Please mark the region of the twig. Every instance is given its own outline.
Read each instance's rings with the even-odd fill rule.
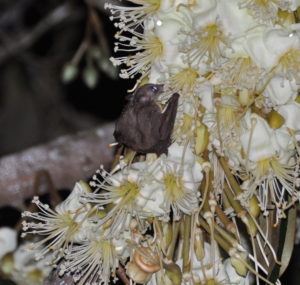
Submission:
[[[78,14],[74,12],[75,10],[68,2],[58,7],[51,12],[44,18],[30,31],[14,38],[10,38],[4,39],[4,46],[0,50],[0,63],[1,63],[8,58],[20,52],[21,51],[26,49],[36,42],[43,34],[55,26],[65,21],[70,19],[71,16],[75,16],[78,17]]]
[[[116,273],[117,275],[125,285],[129,285],[130,283],[130,282],[126,275],[124,268],[121,265],[117,268]]]
[[[76,181],[82,179],[84,180],[89,178],[102,163],[107,169],[112,162],[114,149],[110,148],[108,144],[114,141],[112,134],[114,128],[114,124],[108,124],[101,127],[74,135],[61,137],[47,144],[31,148],[20,153],[9,155],[0,159],[0,206],[5,205],[12,205],[18,207],[22,207],[24,199],[32,197],[33,188],[36,172],[42,169],[47,170],[53,179],[54,187],[61,189],[71,189]],[[48,189],[48,185],[42,186],[41,184],[39,194],[45,193]]]

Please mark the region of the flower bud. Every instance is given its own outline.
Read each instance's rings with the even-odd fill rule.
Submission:
[[[242,276],[246,276],[248,270],[244,264],[244,262],[241,262],[240,257],[241,258],[246,262],[247,262],[247,260],[246,253],[239,253],[239,256],[240,258],[238,258],[235,256],[230,257],[230,260],[232,265],[238,274]]]
[[[196,229],[195,234],[195,239],[194,248],[196,257],[198,261],[202,260],[203,259],[205,254],[203,241],[202,234],[200,229]]]
[[[164,263],[164,267],[166,275],[169,278],[173,285],[181,285],[182,279],[182,273],[180,267],[176,264],[172,262],[173,263]]]
[[[127,274],[134,282],[143,284],[147,282],[151,279],[152,273],[148,273],[144,271],[138,266],[134,263],[133,262],[129,262],[127,265],[127,269],[126,272]]]
[[[61,78],[63,82],[64,83],[68,83],[75,79],[78,74],[78,68],[75,64],[69,63],[67,63],[64,67],[62,71]]]
[[[82,77],[84,82],[88,88],[92,89],[97,85],[99,77],[98,72],[96,68],[92,66],[87,66],[83,71]]]
[[[277,129],[281,127],[284,124],[285,120],[277,111],[273,110],[267,115],[267,119],[269,126],[273,129]]]
[[[202,124],[196,129],[195,146],[195,151],[197,155],[198,155],[204,152],[206,149],[209,142],[209,133],[207,128],[206,125]]]
[[[163,232],[162,243],[161,245],[163,250],[166,251],[172,240],[173,232],[172,225],[169,223],[164,223],[163,226]]]
[[[142,270],[147,273],[152,273],[156,272],[160,270],[159,257],[148,247],[142,247],[135,251],[135,252],[133,256],[133,262]]]
[[[10,252],[3,256],[1,260],[0,261],[0,269],[3,273],[7,275],[11,274],[14,269],[14,258],[12,253]]]
[[[259,202],[256,196],[252,196],[250,200],[249,201],[249,211],[254,218],[255,216],[255,218],[259,216],[260,212]]]
[[[239,91],[238,98],[239,103],[243,106],[249,106],[253,101],[253,97],[252,93],[250,93],[247,89],[243,89]]]

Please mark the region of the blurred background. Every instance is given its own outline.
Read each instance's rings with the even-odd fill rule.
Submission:
[[[0,0],[0,201],[6,190],[7,176],[14,172],[19,173],[20,167],[18,153],[37,145],[46,145],[50,142],[66,134],[71,135],[67,140],[72,140],[72,136],[79,132],[101,127],[115,120],[119,115],[125,102],[126,91],[134,86],[134,81],[119,79],[117,69],[113,67],[109,59],[113,54],[115,28],[109,19],[108,11],[104,10],[104,0]],[[300,285],[298,279],[300,268],[299,247],[296,247],[290,266],[283,280],[283,284]],[[19,219],[21,212],[7,206],[0,208],[0,226],[15,226]],[[6,177],[1,178],[1,173],[7,163],[7,156],[16,158],[6,172]],[[15,183],[11,191],[17,195],[23,186],[18,185],[18,175],[14,175]],[[101,155],[94,157],[100,165]],[[80,174],[74,172],[77,179],[82,178]],[[34,166],[27,174],[35,171]],[[84,143],[80,151],[85,151]],[[47,153],[47,147],[41,151]],[[5,281],[0,278],[0,285]],[[78,161],[82,154],[78,153]],[[124,2],[115,1],[120,5]]]
[[[18,151],[40,143],[44,143],[63,134],[72,133],[83,129],[87,129],[105,122],[115,120],[121,112],[126,92],[132,86],[132,82],[118,79],[118,72],[109,61],[113,51],[113,37],[115,32],[113,24],[109,20],[107,11],[103,9],[104,1],[100,0],[95,1],[27,0],[0,0],[0,156]]]

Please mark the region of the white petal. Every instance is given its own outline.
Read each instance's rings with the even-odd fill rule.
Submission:
[[[61,213],[65,213],[68,211],[75,211],[81,207],[83,206],[83,205],[80,200],[81,195],[87,192],[87,188],[85,187],[84,182],[77,182],[74,187],[72,191],[66,199],[58,205],[55,208],[56,211],[61,214]]]
[[[247,30],[256,25],[256,23],[250,15],[246,9],[240,9],[238,4],[236,0],[219,0],[218,3],[218,14],[219,16],[225,31],[228,33],[232,34],[234,36],[239,35],[243,33]],[[206,1],[209,2],[211,1]]]
[[[264,42],[266,47],[269,52],[270,53],[278,56],[278,58],[290,49],[294,48],[298,50],[300,41],[299,36],[295,32],[292,37],[292,30],[288,29],[276,28],[271,28],[265,30],[264,37]],[[298,25],[293,25],[295,30],[300,28],[299,27],[299,23]]]
[[[215,23],[215,22],[217,18],[217,1],[215,0],[206,1],[200,0],[195,0],[194,3],[195,4],[192,8],[195,26],[199,28],[199,27],[208,25],[209,24]]]
[[[274,76],[271,80],[267,86],[263,94],[268,97],[269,97],[270,101],[275,105],[281,105],[287,103],[287,102],[295,99],[298,93],[298,87],[295,81],[295,80],[290,81],[279,76]]]
[[[247,128],[244,130],[244,134],[240,138],[243,149],[246,154],[248,153],[248,158],[253,161],[257,161],[274,156],[276,154],[276,150],[272,145],[271,139],[273,130],[270,128],[265,120],[259,116],[255,114],[251,114],[248,120]]]
[[[284,117],[285,121],[285,125],[289,128],[293,130],[298,131],[300,130],[300,104],[296,102],[291,102],[287,104],[279,107],[278,110],[279,113]]]
[[[258,26],[258,27],[250,31],[246,34],[246,40],[244,43],[244,47],[248,54],[256,65],[262,68],[269,69],[271,69],[277,62],[279,58],[278,56],[274,54],[269,51],[265,44],[265,40],[264,36],[265,30],[265,26]],[[274,45],[278,44],[274,40],[273,45]]]
[[[11,252],[15,250],[17,245],[17,232],[14,230],[8,227],[4,227],[0,228],[0,259],[7,253]]]

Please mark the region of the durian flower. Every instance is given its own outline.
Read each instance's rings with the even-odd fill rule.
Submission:
[[[299,23],[285,28],[262,26],[257,27],[248,32],[245,36],[246,40],[244,43],[244,47],[250,57],[257,66],[264,69],[269,72],[272,72],[290,80],[294,79],[299,82],[299,70],[300,50]]]
[[[53,252],[53,259],[59,258],[68,252],[71,251],[73,243],[81,241],[85,239],[95,225],[87,220],[89,206],[81,203],[80,198],[82,194],[90,189],[83,183],[76,183],[74,188],[70,195],[60,204],[56,206],[55,210],[52,210],[49,205],[41,202],[38,197],[34,197],[32,201],[38,208],[41,212],[33,213],[26,211],[22,213],[22,217],[27,219],[23,221],[23,229],[26,233],[21,234],[24,237],[29,234],[36,234],[46,237],[30,245],[31,249],[43,248],[35,254],[37,260],[42,258],[50,252]]]
[[[113,58],[110,59],[115,66],[124,65],[127,67],[122,69],[120,75],[123,78],[132,78],[141,73],[140,80],[149,75],[151,82],[156,82],[160,77],[154,70],[160,71],[160,76],[163,69],[167,72],[167,66],[171,64],[180,66],[184,65],[182,60],[183,56],[178,49],[180,42],[185,42],[183,31],[190,26],[192,20],[188,12],[184,13],[180,13],[175,8],[169,11],[171,12],[157,14],[157,20],[151,29],[149,26],[143,33],[132,29],[128,29],[131,35],[124,35],[118,32],[115,36],[118,41],[115,45],[115,52],[121,51],[130,53],[132,55]],[[179,10],[188,11],[184,7]]]
[[[84,241],[80,244],[73,248],[71,252],[65,257],[65,261],[59,266],[61,276],[68,271],[73,272],[73,278],[77,285],[89,284],[101,284],[105,285],[109,284],[110,279],[112,276],[116,276],[115,270],[119,265],[119,260],[117,255],[115,246],[112,240],[103,239],[100,233],[98,236],[88,240]]]
[[[91,203],[101,210],[105,207],[110,206],[111,209],[100,219],[98,219],[100,224],[109,223],[109,231],[105,235],[108,237],[115,237],[129,227],[130,221],[134,216],[137,221],[142,232],[147,228],[144,220],[150,216],[163,215],[162,209],[157,206],[157,202],[161,197],[160,193],[154,192],[148,187],[144,185],[144,169],[149,165],[145,162],[143,163],[133,163],[132,165],[114,174],[110,174],[103,169],[98,170],[91,183],[91,186],[96,187],[96,193],[88,193],[82,196],[82,201]]]
[[[242,9],[247,9],[249,10],[252,17],[259,23],[269,24],[273,24],[277,21],[278,17],[278,13],[279,9],[284,10],[290,10],[291,5],[290,5],[289,1],[281,0],[268,0],[264,1],[256,0],[243,0],[239,2],[239,7]]]
[[[154,171],[150,174],[153,178],[153,182],[150,188],[156,191],[161,190],[163,198],[159,204],[164,213],[164,218],[168,220],[169,214],[172,210],[175,220],[179,219],[183,213],[189,215],[197,211],[199,204],[199,195],[198,188],[203,178],[201,165],[197,162],[189,145],[185,146],[180,146],[174,142],[169,148],[168,157],[162,157],[155,162],[153,167]]]
[[[243,187],[245,190],[245,196],[251,197],[256,194],[260,202],[260,206],[263,212],[267,214],[270,203],[274,204],[277,210],[277,218],[284,216],[284,211],[289,205],[286,195],[289,195],[293,201],[298,200],[298,193],[296,189],[298,167],[296,163],[292,158],[295,152],[292,140],[287,131],[281,130],[274,130],[270,128],[265,120],[256,114],[251,114],[247,119],[247,127],[241,137],[241,143],[246,156],[244,164],[246,170],[249,174],[250,178],[244,183]]]

